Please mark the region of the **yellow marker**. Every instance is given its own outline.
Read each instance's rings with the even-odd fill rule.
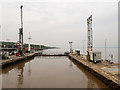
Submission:
[[[17,45],[20,45],[18,42]]]

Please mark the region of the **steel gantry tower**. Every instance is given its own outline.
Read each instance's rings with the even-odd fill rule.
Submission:
[[[72,53],[73,52],[72,45],[73,42],[69,42],[70,48],[70,53]]]
[[[87,18],[87,27],[88,31],[87,32],[87,38],[88,36],[87,40],[88,38],[87,43],[87,52],[90,53],[88,52],[93,50],[93,41],[92,28],[92,14],[91,16]]]

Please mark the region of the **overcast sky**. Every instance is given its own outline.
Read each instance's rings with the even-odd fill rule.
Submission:
[[[32,43],[37,44],[41,44],[51,46],[55,46],[63,48],[69,48],[69,44],[68,43],[69,41],[73,41],[73,47],[75,48],[79,48],[83,46],[83,44],[82,40],[86,40],[85,45],[86,47],[87,39],[87,24],[86,20],[91,14],[93,17],[93,36],[94,46],[97,47],[104,47],[104,43],[106,38],[107,40],[107,45],[110,47],[117,47],[118,45],[118,1],[120,0],[103,0],[96,0],[100,2],[96,2],[95,0],[84,0],[84,2],[80,0],[52,0],[36,0],[36,2],[22,2],[23,0],[20,0],[21,2],[16,2],[13,0],[14,2],[7,1],[9,0],[3,0],[5,1],[1,3],[1,11],[0,9],[1,14],[2,22],[0,22],[2,27],[2,40],[6,41],[8,39],[11,41],[18,41],[18,31],[20,27],[20,5],[23,5],[23,11],[24,31],[24,42],[28,43],[28,33],[31,32],[32,39]],[[24,0],[24,1],[28,1],[29,0]]]

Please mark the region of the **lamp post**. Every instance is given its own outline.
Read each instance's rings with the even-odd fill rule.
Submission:
[[[83,40],[83,55],[84,53],[84,44],[85,40]]]
[[[32,37],[31,39],[30,31],[29,33],[29,39],[28,37],[29,41],[28,51],[30,54],[31,47],[30,46]]]

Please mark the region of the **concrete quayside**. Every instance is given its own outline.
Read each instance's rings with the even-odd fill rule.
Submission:
[[[69,58],[70,58],[75,61],[82,67],[89,72],[94,76],[101,81],[110,88],[114,89],[119,90],[120,86],[120,78],[119,80],[120,76],[118,71],[119,65],[117,64],[109,64],[109,62],[106,66],[105,63],[106,62],[102,62],[94,64],[93,62],[89,62],[89,61],[85,59],[81,56],[76,55],[72,53],[69,54]]]
[[[0,60],[1,61],[0,65],[1,67],[8,66],[14,63],[24,60],[31,58],[35,56],[35,53],[28,53],[23,56],[19,56],[13,55],[8,57],[10,58],[6,59]]]

